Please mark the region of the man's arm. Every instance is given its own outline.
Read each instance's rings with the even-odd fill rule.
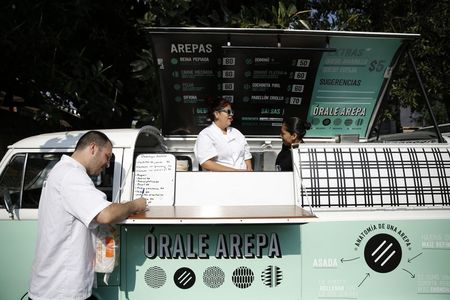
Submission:
[[[116,223],[125,219],[130,215],[140,212],[145,211],[146,207],[146,199],[142,197],[128,202],[120,203],[113,203],[108,206],[104,209],[95,217],[95,221],[99,224],[109,224]]]
[[[234,169],[234,168],[222,165],[216,162],[211,160],[207,160],[202,164],[201,165],[202,168],[209,171],[241,171],[243,170]]]
[[[249,159],[245,160],[245,162],[247,171],[253,171],[252,164],[252,160],[250,159]]]

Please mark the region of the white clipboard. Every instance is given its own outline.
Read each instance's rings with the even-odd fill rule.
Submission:
[[[176,160],[175,156],[171,154],[161,153],[157,154],[141,154],[137,156],[135,163],[134,181],[133,190],[133,199],[144,197],[151,200],[151,206],[173,205],[175,197],[175,182]]]

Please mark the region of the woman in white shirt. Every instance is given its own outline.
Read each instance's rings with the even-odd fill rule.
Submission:
[[[250,152],[248,143],[242,133],[238,130],[230,126],[234,115],[229,101],[223,99],[213,102],[209,111],[209,115],[212,121],[212,124],[200,132],[197,139],[194,150],[197,159],[204,170],[213,171],[253,171],[251,161],[252,156]]]

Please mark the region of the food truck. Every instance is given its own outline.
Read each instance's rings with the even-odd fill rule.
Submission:
[[[116,226],[120,237],[114,254],[118,264],[107,281],[101,273],[93,293],[100,299],[325,299],[450,299],[450,154],[449,139],[437,125],[410,133],[383,136],[377,122],[396,66],[406,54],[416,68],[408,47],[421,36],[415,34],[220,28],[149,28],[161,86],[162,128],[147,126],[137,129],[103,130],[114,143],[111,166],[92,181],[115,203],[143,196],[153,199],[148,212],[131,216]],[[39,197],[48,173],[61,156],[72,152],[82,131],[41,134],[24,139],[10,146],[0,165],[0,267],[0,299],[25,299],[34,251]],[[207,117],[207,99],[221,97],[232,102],[235,113],[233,125],[245,135],[251,149],[254,172],[203,172],[193,153],[196,135],[211,122]],[[283,117],[296,116],[308,120],[312,126],[302,144],[292,148],[293,172],[277,172],[274,161],[282,145],[279,133]]]

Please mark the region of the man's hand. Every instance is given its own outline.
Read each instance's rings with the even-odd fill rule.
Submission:
[[[148,202],[146,198],[141,197],[131,201],[122,203],[112,203],[100,212],[95,218],[96,222],[99,224],[111,224],[119,222],[125,219],[129,216],[140,212],[144,212],[147,208],[147,202]]]
[[[140,197],[130,202],[135,202],[136,206],[136,211],[134,213],[142,212],[146,210],[148,210],[148,205],[150,201],[149,199],[142,197]]]

